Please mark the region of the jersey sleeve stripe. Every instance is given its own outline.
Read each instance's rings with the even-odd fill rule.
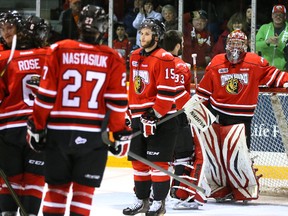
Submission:
[[[105,96],[103,97],[108,98],[127,98],[127,94],[119,94],[107,93],[103,95]]]
[[[95,118],[104,119],[105,115],[92,113],[84,112],[67,111],[51,111],[51,116],[74,116],[83,117],[87,117],[87,116]]]
[[[160,89],[171,90],[175,91],[176,87],[174,87],[163,85],[159,85],[158,84],[157,89]]]
[[[171,98],[165,97],[158,95],[157,94],[157,98],[165,101],[170,101],[174,102],[175,101],[175,97]]]
[[[56,99],[55,97],[50,97],[40,94],[37,95],[37,100],[42,101],[49,104],[52,103],[50,104],[54,104]]]
[[[38,91],[49,95],[56,96],[57,95],[57,91],[49,90],[39,87]]]
[[[127,106],[124,108],[122,108],[116,107],[108,103],[105,105],[110,109],[117,112],[125,112],[127,110]]]
[[[39,106],[45,109],[53,109],[53,105],[47,105],[40,102],[36,99],[35,99],[34,103]]]

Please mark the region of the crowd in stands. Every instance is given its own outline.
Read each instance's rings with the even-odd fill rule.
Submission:
[[[200,70],[204,70],[212,58],[216,55],[225,52],[225,46],[227,37],[229,33],[236,29],[242,30],[248,36],[248,52],[250,48],[251,19],[252,11],[251,5],[246,6],[233,14],[225,20],[220,21],[219,10],[216,9],[217,5],[212,1],[200,1],[204,4],[188,3],[194,7],[191,11],[183,13],[183,30],[184,44],[182,58],[185,62],[192,64],[192,59],[191,54],[197,53],[197,66]],[[126,61],[129,62],[129,53],[139,47],[139,27],[143,20],[147,18],[153,18],[161,21],[165,24],[166,30],[178,30],[178,16],[177,1],[137,0],[126,0],[123,16],[117,17],[114,13],[113,22],[113,48],[118,50]],[[286,18],[286,9],[284,5],[278,4],[282,7],[273,8],[272,16],[272,20],[269,24],[261,23],[256,23],[256,52],[266,58],[270,64],[274,65],[283,70],[288,70],[287,59],[288,48],[286,48],[286,43],[288,32]],[[73,39],[78,38],[79,34],[77,23],[80,11],[86,1],[82,0],[67,0],[63,6],[63,10],[59,18],[59,21],[62,27],[62,31],[58,32],[51,30],[49,40],[51,44],[59,40],[68,38]],[[108,44],[108,29],[107,32],[102,38],[101,43]],[[266,11],[267,15],[271,11]]]

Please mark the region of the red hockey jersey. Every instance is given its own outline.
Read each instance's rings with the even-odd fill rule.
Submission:
[[[2,78],[0,78],[0,102],[1,100],[0,109],[0,130],[22,127],[24,127],[26,133],[26,124],[28,117],[32,112],[32,107],[34,102],[34,98],[32,94],[32,90],[26,86],[26,81],[30,79],[34,75],[40,75],[42,71],[43,67],[45,61],[46,49],[33,49],[29,50],[16,50],[12,60],[8,66]],[[10,50],[5,50],[0,53],[0,67],[1,71],[5,68],[10,54]]]
[[[207,67],[205,74],[198,86],[197,90],[197,94],[201,97],[209,101],[212,107],[219,112],[230,115],[239,116],[245,116],[249,117],[253,116],[254,110],[258,101],[259,85],[264,85],[268,87],[282,87],[285,82],[288,82],[288,73],[282,72],[275,67],[269,65],[265,59],[253,53],[247,52],[242,63],[236,64],[231,64],[227,59],[223,53],[215,56]]]
[[[110,130],[114,132],[125,129],[125,113],[127,109],[126,72],[124,61],[116,51],[104,45],[93,45],[71,40],[63,40],[54,44],[48,49],[46,61],[37,97],[35,101],[33,113],[33,118],[37,129],[43,129],[47,126],[48,129],[59,131],[63,130],[83,132],[101,132],[101,125],[108,109],[111,110],[108,126]]]
[[[177,92],[176,99],[175,97],[177,109],[182,109],[183,105],[191,98],[190,90],[191,78],[191,73],[190,69],[186,63],[180,58],[179,57],[175,57],[174,59],[175,65],[175,80],[177,88]]]
[[[142,54],[143,52],[142,48],[136,50],[131,54],[130,61],[130,75],[129,79],[130,83],[129,90],[129,107],[131,111],[132,118],[136,117],[140,117],[142,113],[146,110],[151,107],[157,111],[162,117],[168,113],[174,113],[176,109],[175,102],[174,102],[176,93],[175,72],[174,57],[168,52],[161,48],[155,50],[148,54]]]

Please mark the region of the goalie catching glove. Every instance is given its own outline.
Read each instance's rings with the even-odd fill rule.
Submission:
[[[140,124],[140,127],[144,137],[146,137],[146,138],[151,135],[154,135],[156,130],[156,124],[159,120],[159,118],[157,117],[153,108],[150,108],[142,114],[140,118],[140,120],[142,124]]]
[[[130,144],[132,137],[132,131],[126,130],[121,130],[123,131],[115,132],[109,132],[109,138],[110,144],[108,148],[111,153],[118,157],[122,157],[126,156],[129,150]]]
[[[32,149],[36,152],[40,152],[44,150],[46,142],[46,130],[37,130],[35,127],[35,125],[32,119],[28,119],[27,126],[27,131],[26,140],[30,147]]]

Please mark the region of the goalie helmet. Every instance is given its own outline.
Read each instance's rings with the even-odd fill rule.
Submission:
[[[247,37],[244,32],[243,32],[240,30],[237,30],[233,31],[228,35],[226,45],[226,54],[227,58],[232,64],[236,64],[242,61],[247,51]]]
[[[47,23],[44,19],[37,16],[32,15],[28,17],[26,21],[26,28],[28,32],[28,34],[31,34],[33,38],[33,41],[35,45],[35,48],[41,47],[45,47],[47,45],[47,41],[49,36],[50,28],[49,23]]]
[[[143,28],[147,28],[151,29],[151,30],[153,33],[154,38],[155,36],[159,37],[160,40],[164,34],[165,30],[166,31],[164,23],[156,19],[150,18],[148,18],[146,19],[142,22],[140,26],[140,31]]]

